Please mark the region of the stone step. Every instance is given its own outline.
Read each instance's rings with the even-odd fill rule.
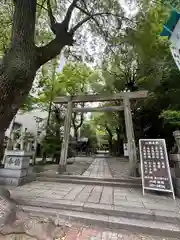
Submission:
[[[141,183],[137,183],[133,181],[128,181],[116,182],[100,180],[92,179],[88,180],[80,179],[70,179],[66,178],[52,177],[40,176],[42,177],[36,177],[36,181],[51,182],[69,183],[78,184],[94,185],[107,186],[117,187],[130,188],[141,188]]]
[[[124,182],[137,183],[141,184],[141,178],[135,177],[116,178],[99,178],[85,177],[81,175],[74,176],[70,175],[55,175],[51,173],[38,173],[37,172],[36,177],[43,177],[54,178],[67,179],[86,180],[91,180],[100,181],[117,182]]]
[[[89,213],[96,214],[103,214],[108,216],[121,217],[125,217],[131,219],[137,219],[153,221],[158,221],[166,223],[179,224],[180,222],[180,214],[176,212],[172,211],[158,210],[152,210],[140,207],[119,205],[99,204],[89,202],[85,203],[69,200],[63,200],[48,198],[37,197],[35,200],[30,197],[24,197],[16,195],[13,195],[13,199],[21,206],[26,206],[39,207],[43,206],[44,208],[64,210],[71,211],[71,210],[76,211]]]
[[[155,235],[165,237],[175,237],[179,239],[180,233],[180,228],[179,224],[163,223],[165,222],[136,219],[129,219],[126,217],[121,217],[109,216],[104,214],[100,214],[86,213],[79,211],[71,211],[48,208],[40,207],[25,206],[21,206],[25,212],[27,212],[30,216],[43,217],[51,217],[58,225],[58,219],[63,219],[67,221],[77,221],[82,223],[82,224],[99,226],[112,229],[121,229],[133,232],[137,232],[139,233]]]

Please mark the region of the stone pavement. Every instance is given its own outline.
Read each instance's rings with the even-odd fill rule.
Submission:
[[[12,197],[20,199],[27,198],[33,201],[38,201],[56,203],[62,204],[65,203],[71,205],[78,205],[83,206],[87,204],[96,204],[101,209],[103,205],[115,208],[119,206],[131,207],[138,208],[147,209],[176,211],[180,212],[180,199],[176,199],[176,201],[173,201],[170,195],[157,195],[157,193],[151,194],[147,194],[144,196],[142,196],[142,189],[134,189],[118,187],[106,186],[89,185],[81,184],[65,183],[45,182],[40,182],[36,181],[16,188],[11,191]],[[96,158],[90,166],[85,172],[83,176],[98,178],[112,178],[107,162],[105,158]]]
[[[147,194],[143,197],[141,189],[134,189],[105,186],[85,185],[77,184],[79,185],[73,184],[42,182],[34,182],[18,187],[12,190],[11,191],[12,197],[16,199],[28,199],[32,201],[48,202],[53,204],[63,204],[82,206],[93,206],[94,203],[97,208],[110,208],[117,209],[122,206],[126,207],[135,208],[147,209],[152,210],[165,210],[169,211],[180,212],[180,199],[172,200],[170,195]]]
[[[90,166],[83,174],[82,176],[86,177],[97,178],[112,178],[108,164],[105,158],[96,158],[92,164]]]
[[[45,213],[45,205],[51,212],[51,208],[56,213],[59,208],[62,212],[65,205],[67,210],[72,210],[70,214],[78,214],[82,215],[81,211],[88,211],[84,214],[91,216],[93,214],[96,219],[100,213],[104,214],[108,221],[113,220],[114,217],[120,215],[112,215],[124,211],[127,215],[123,216],[127,218],[131,215],[137,216],[137,213],[144,214],[154,217],[158,211],[161,218],[172,217],[180,219],[180,199],[172,200],[171,196],[166,194],[149,193],[142,197],[142,190],[140,189],[127,188],[107,186],[103,186],[80,184],[67,183],[47,182],[39,182],[37,181],[12,189],[11,190],[12,197],[20,204],[25,205],[31,209],[31,206],[43,207]],[[170,240],[170,238],[155,237],[129,233],[124,231],[118,232],[110,230],[94,228],[90,226],[83,226],[85,225],[78,226],[74,225],[68,232],[64,239],[65,240],[118,240],[122,239],[127,240],[145,239],[150,240],[161,240],[165,239]],[[85,172],[83,176],[95,178],[112,178],[112,176],[105,158],[96,158],[89,168]],[[139,220],[135,216],[134,221]],[[95,212],[90,212],[92,208]],[[132,221],[130,217],[129,221]]]

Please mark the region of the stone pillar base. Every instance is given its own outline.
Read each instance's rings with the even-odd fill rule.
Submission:
[[[62,173],[66,172],[66,166],[64,165],[59,165],[57,170],[57,174],[62,174]]]
[[[0,184],[3,185],[9,185],[18,186],[32,181],[35,180],[35,174],[33,174],[33,171],[31,167],[29,167],[29,163],[31,154],[27,153],[23,151],[6,151],[5,160],[5,167],[2,169],[0,169]]]

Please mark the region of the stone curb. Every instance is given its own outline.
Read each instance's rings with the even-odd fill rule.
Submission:
[[[110,186],[115,187],[132,188],[141,188],[141,184],[135,183],[133,181],[131,182],[112,182],[91,180],[84,180],[78,179],[80,180],[72,179],[64,179],[58,178],[40,177],[36,177],[36,179],[37,181],[50,182],[70,183],[75,184],[84,184],[89,185]]]
[[[53,220],[57,221],[57,218],[62,219],[62,218],[66,220],[67,221],[77,221],[83,224],[99,226],[101,227],[113,229],[121,229],[126,230],[132,232],[137,232],[145,234],[151,234],[159,236],[168,237],[175,237],[179,238],[180,234],[180,229],[179,225],[166,223],[162,223],[157,221],[152,221],[137,219],[131,219],[120,217],[116,217],[104,215],[101,215],[86,213],[72,211],[68,211],[56,209],[47,209],[40,207],[34,207],[22,206],[23,210],[29,214],[31,216],[52,216],[50,217],[54,219]]]
[[[70,210],[77,211],[95,214],[103,214],[107,216],[121,217],[125,217],[131,219],[138,219],[154,221],[158,221],[166,223],[180,224],[180,214],[176,212],[160,210],[157,211],[144,208],[136,207],[125,207],[122,205],[108,205],[104,204],[84,203],[65,200],[57,200],[55,203],[55,200],[52,204],[52,199],[47,199],[46,197],[46,202],[41,199],[31,200],[31,198],[27,198],[19,199],[15,197],[15,201],[18,202],[19,205],[37,207],[43,207],[51,209],[56,209],[65,210],[72,211]]]
[[[141,184],[141,178],[125,177],[127,178],[95,178],[80,176],[63,175],[46,174],[44,173],[38,173],[37,172],[36,177],[43,177],[52,178],[65,179],[69,179],[84,180],[101,181],[113,182],[117,183],[115,182],[122,182],[137,183]]]

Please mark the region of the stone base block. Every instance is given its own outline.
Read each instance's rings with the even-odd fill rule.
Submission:
[[[3,168],[5,169],[0,169],[0,177],[8,177],[10,176],[16,178],[24,177],[28,175],[28,169],[7,169]]]
[[[58,168],[57,173],[61,174],[65,172],[66,172],[66,166],[64,165],[59,165]]]
[[[22,177],[4,177],[0,176],[0,184],[3,185],[19,186],[33,181],[35,180],[35,175],[31,174],[33,175],[29,175]]]
[[[180,198],[180,188],[175,188],[175,193],[178,198]]]
[[[175,168],[175,176],[179,178],[180,178],[180,168]]]
[[[180,178],[177,178],[176,176],[175,181],[175,187],[180,189]]]

